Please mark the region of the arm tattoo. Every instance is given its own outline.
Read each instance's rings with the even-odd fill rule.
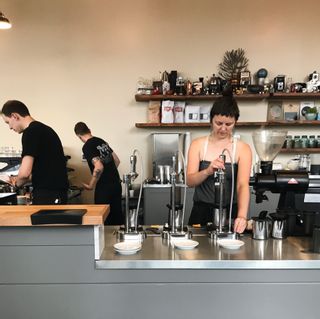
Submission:
[[[92,159],[91,161],[92,163],[93,164],[98,161],[100,161],[100,157],[98,156],[93,158]]]
[[[93,173],[93,177],[96,177],[94,178],[99,179],[102,173],[103,172],[99,169],[94,169]]]

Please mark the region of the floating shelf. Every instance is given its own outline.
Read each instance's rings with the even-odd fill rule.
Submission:
[[[319,98],[320,100],[320,93],[274,93],[269,95],[270,98],[286,98],[288,99],[293,98],[297,98],[301,99],[306,98]]]
[[[217,99],[223,95],[154,95],[140,94],[136,94],[134,99],[138,102],[156,101],[167,100],[187,100],[208,101],[212,101]],[[295,98],[301,98],[299,99],[308,98],[320,98],[320,93],[275,93],[271,94],[267,93],[268,94],[245,94],[233,95],[238,100],[253,100],[269,98],[273,99],[278,98],[288,98],[286,99]]]
[[[261,122],[238,122],[235,127],[258,127],[279,126],[291,126],[298,125],[319,126],[320,128],[320,121],[307,121],[300,120],[296,121],[283,121]],[[210,123],[137,123],[134,125],[138,128],[203,128],[210,127]]]
[[[303,154],[320,153],[320,147],[318,148],[293,148],[289,149],[283,148],[280,150],[280,153],[288,153],[293,154],[291,153],[299,154],[303,153]]]

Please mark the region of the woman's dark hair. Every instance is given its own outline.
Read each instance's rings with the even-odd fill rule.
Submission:
[[[81,135],[90,134],[91,132],[87,125],[83,122],[79,122],[75,124],[74,131],[76,135]]]
[[[27,116],[31,116],[30,115],[29,111],[26,105],[20,101],[16,100],[9,100],[4,104],[2,108],[1,113],[8,117],[10,117],[13,113],[17,113],[21,116],[23,117]]]
[[[239,109],[236,101],[233,96],[231,88],[226,88],[222,93],[223,96],[217,99],[214,103],[211,109],[210,114],[210,123],[211,123],[214,116],[216,115],[220,115],[229,117],[233,117],[237,121],[240,115]]]

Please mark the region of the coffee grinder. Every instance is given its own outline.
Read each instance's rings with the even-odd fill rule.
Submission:
[[[256,202],[260,203],[267,198],[264,192],[268,190],[274,193],[280,193],[280,197],[278,205],[278,210],[284,210],[290,208],[295,210],[295,193],[305,193],[309,187],[309,175],[307,171],[281,170],[272,170],[272,162],[282,148],[288,131],[268,130],[262,129],[254,132],[252,136],[255,149],[260,159],[260,172],[256,173],[251,184],[255,190]]]

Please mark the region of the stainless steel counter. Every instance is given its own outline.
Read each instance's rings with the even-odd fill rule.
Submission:
[[[250,235],[244,235],[239,238],[245,243],[240,249],[232,250],[219,247],[217,243],[207,237],[205,233],[194,235],[193,240],[199,241],[199,246],[191,250],[181,250],[173,247],[167,240],[163,240],[160,236],[149,235],[143,242],[141,251],[133,255],[120,255],[114,251],[113,246],[117,241],[114,227],[105,227],[105,247],[99,260],[95,260],[97,269],[320,269],[320,254],[311,253],[311,238],[307,237],[290,237],[280,240],[273,239],[263,240],[253,240]]]

